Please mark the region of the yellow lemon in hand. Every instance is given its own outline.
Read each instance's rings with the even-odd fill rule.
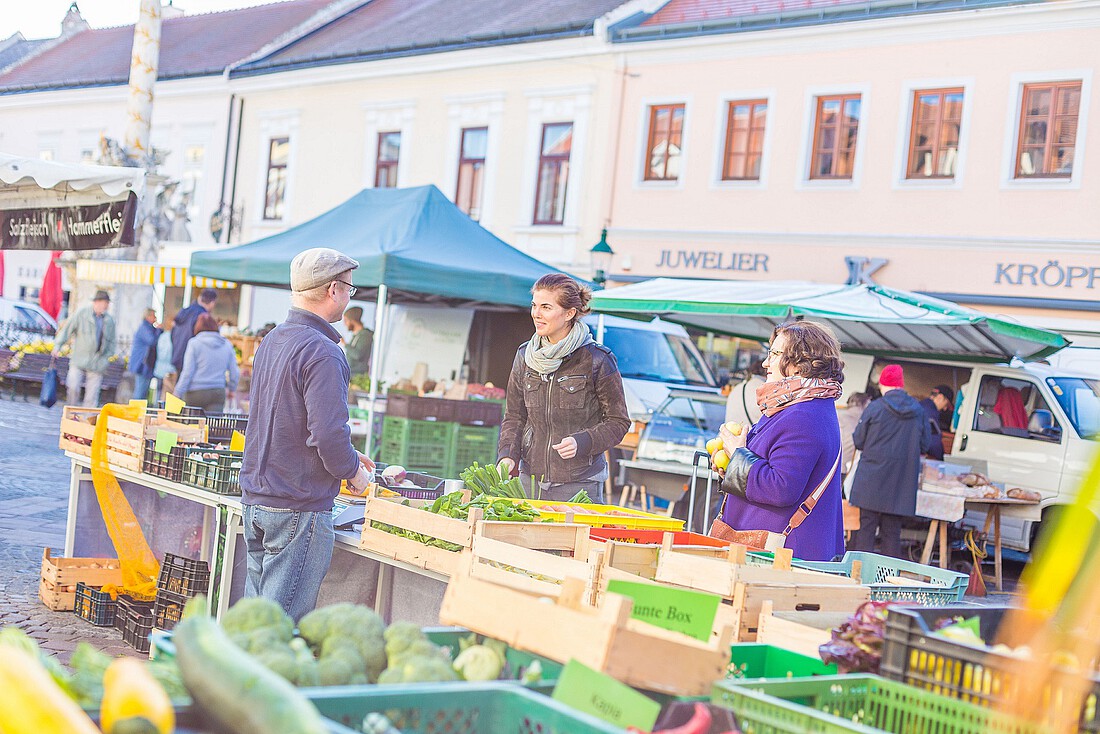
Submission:
[[[706,447],[707,453],[713,456],[723,445],[722,439],[716,437],[706,442]]]
[[[724,449],[719,449],[713,456],[713,462],[716,468],[720,470],[725,470],[728,466],[731,459]]]
[[[738,436],[742,434],[743,428],[742,424],[737,422],[731,421],[727,423],[726,422],[725,426],[734,436]]]

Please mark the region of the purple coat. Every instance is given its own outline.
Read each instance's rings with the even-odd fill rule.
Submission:
[[[815,399],[792,405],[770,417],[765,416],[749,431],[746,448],[762,458],[750,468],[745,498],[727,494],[722,518],[733,528],[744,530],[764,529],[782,534],[791,517],[828,473],[842,447],[835,403],[826,399]],[[795,558],[814,561],[829,560],[844,552],[841,474],[839,466],[828,486],[809,516],[788,536],[785,546],[791,549]]]

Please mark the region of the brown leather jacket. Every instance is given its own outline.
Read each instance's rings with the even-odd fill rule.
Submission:
[[[506,412],[501,428],[497,458],[509,457],[535,478],[557,483],[583,481],[599,472],[604,452],[620,443],[630,427],[622,380],[615,357],[607,347],[593,342],[579,348],[563,360],[557,372],[544,377],[526,365],[524,357],[527,344],[522,345],[517,352],[508,383]],[[571,459],[563,459],[551,447],[569,435],[577,440],[577,455]]]

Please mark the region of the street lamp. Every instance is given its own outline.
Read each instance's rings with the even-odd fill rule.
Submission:
[[[601,230],[601,238],[590,250],[592,264],[594,272],[593,277],[594,282],[602,287],[606,281],[606,273],[610,266],[614,252],[607,241],[607,228]]]

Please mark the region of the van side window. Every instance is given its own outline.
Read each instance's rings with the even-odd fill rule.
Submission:
[[[993,376],[984,376],[981,381],[979,392],[978,406],[973,428],[978,431],[1012,436],[1020,438],[1060,443],[1062,430],[1036,384],[1028,380]]]

